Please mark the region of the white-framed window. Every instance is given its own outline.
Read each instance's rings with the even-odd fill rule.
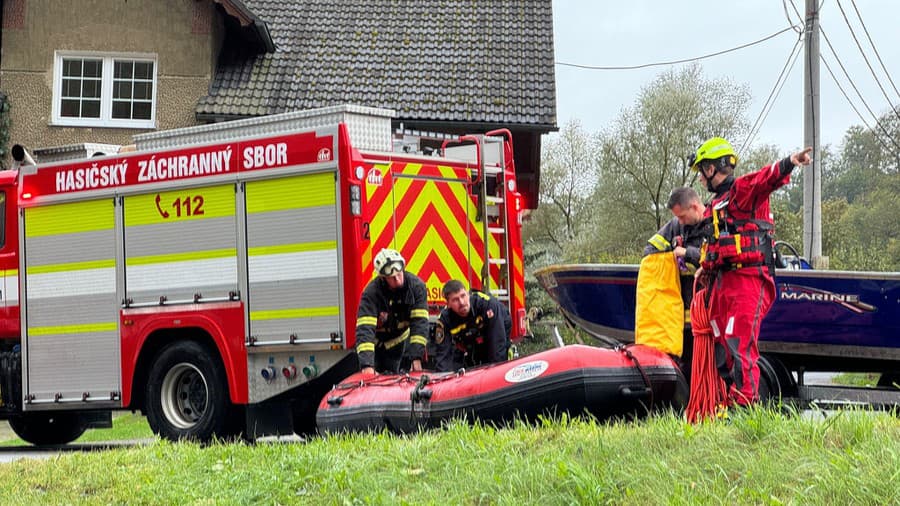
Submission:
[[[155,55],[57,51],[55,55],[52,124],[66,126],[136,128],[155,128],[156,102],[157,59]]]

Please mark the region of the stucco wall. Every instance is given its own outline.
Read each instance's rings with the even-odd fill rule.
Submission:
[[[193,113],[197,100],[207,93],[217,53],[221,45],[222,23],[211,0],[80,0],[75,2],[52,0],[4,0],[2,59],[0,63],[0,88],[8,93],[11,106],[10,142],[33,147],[45,147],[84,142],[129,144],[133,134],[148,131],[143,129],[61,127],[51,125],[54,52],[59,50],[148,53],[158,56],[156,121],[158,130],[198,124]]]

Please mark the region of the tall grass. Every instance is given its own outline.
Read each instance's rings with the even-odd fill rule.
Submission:
[[[642,422],[600,423],[588,419],[561,417],[504,429],[453,421],[443,430],[408,436],[386,434],[346,435],[316,438],[306,443],[216,444],[205,447],[194,444],[159,441],[148,446],[89,453],[65,454],[46,460],[26,460],[0,466],[0,504],[126,503],[136,504],[674,504],[900,504],[900,420],[895,416],[850,410],[820,419],[758,409],[732,415],[730,420],[691,426],[675,415],[658,416]]]

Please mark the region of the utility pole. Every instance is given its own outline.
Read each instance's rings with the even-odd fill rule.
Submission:
[[[819,32],[819,14],[816,0],[806,0],[805,38],[804,105],[804,146],[812,146],[813,163],[803,169],[803,254],[810,261],[814,268],[827,268],[828,258],[822,256],[821,209],[821,196],[820,123]]]

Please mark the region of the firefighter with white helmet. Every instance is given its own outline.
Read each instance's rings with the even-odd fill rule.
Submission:
[[[405,270],[406,263],[399,251],[384,248],[375,256],[374,263],[376,276],[364,289],[359,305],[356,330],[356,345],[361,371],[368,374],[379,372],[395,373],[399,371],[404,358],[411,359],[410,368],[415,371],[422,370],[422,360],[427,342],[428,323],[427,292],[425,283],[415,275]]]
[[[738,157],[729,142],[722,138],[714,137],[703,143],[697,150],[689,164],[714,196],[704,212],[705,243],[701,249],[699,274],[704,276],[710,291],[709,318],[716,349],[717,366],[729,389],[729,403],[747,405],[758,401],[760,380],[758,340],[760,325],[776,296],[774,277],[774,225],[769,200],[770,194],[790,181],[790,176],[795,167],[811,164],[810,147],[755,171],[738,177],[733,176]]]

